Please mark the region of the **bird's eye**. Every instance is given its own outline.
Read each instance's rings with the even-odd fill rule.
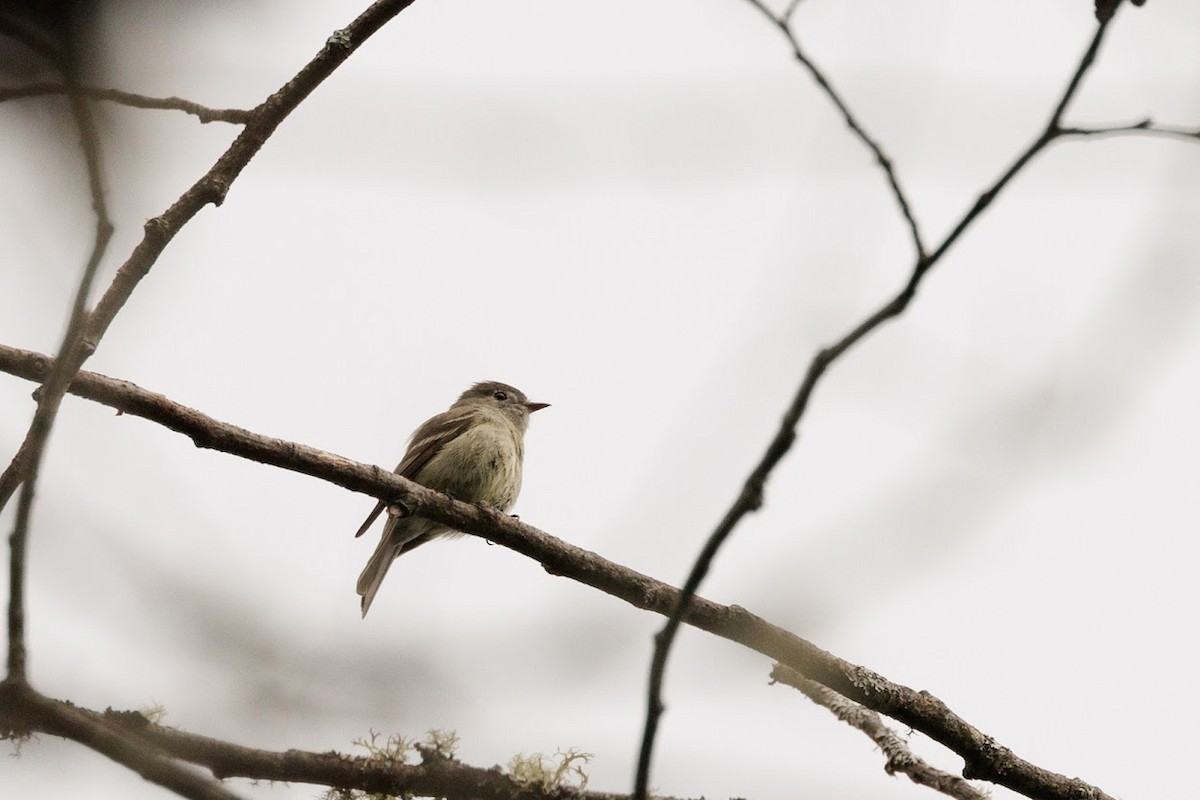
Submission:
[[[495,399],[502,402],[507,401],[508,397],[507,393],[499,390],[493,393],[494,400]]]

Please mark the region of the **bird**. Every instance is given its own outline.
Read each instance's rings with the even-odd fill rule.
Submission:
[[[524,437],[531,413],[550,406],[546,403],[530,402],[523,392],[505,383],[484,380],[469,387],[449,409],[423,422],[410,437],[408,448],[394,472],[425,487],[446,493],[461,501],[486,504],[506,512],[513,506],[521,489]],[[361,600],[361,612],[364,619],[394,559],[437,537],[463,535],[437,522],[411,515],[403,506],[380,500],[354,536],[361,537],[386,508],[389,514],[379,543],[359,577],[356,588]]]

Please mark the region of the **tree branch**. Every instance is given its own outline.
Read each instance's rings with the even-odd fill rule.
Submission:
[[[357,462],[301,444],[265,436],[220,421],[132,384],[90,372],[80,372],[70,387],[71,393],[155,422],[191,438],[196,445],[318,478],[333,484],[391,502],[401,502],[418,515],[507,547],[539,562],[552,575],[563,576],[608,593],[636,607],[666,616],[680,609],[682,593],[674,587],[561,540],[490,507],[467,504],[407,480],[386,469]],[[933,695],[897,684],[868,669],[845,661],[737,606],[723,606],[696,595],[686,607],[685,623],[758,651],[850,699],[924,733],[964,758],[964,777],[991,781],[1032,798],[1047,800],[1113,800],[1107,794],[1081,780],[1063,776],[1023,760],[962,719]],[[0,370],[35,382],[52,367],[52,360],[41,354],[0,345]]]
[[[75,94],[97,100],[101,100],[141,109],[164,110],[177,110],[196,116],[202,123],[223,122],[234,124],[246,124],[251,116],[251,111],[240,109],[221,109],[208,107],[179,97],[158,98],[109,88],[80,86],[73,89],[66,84],[41,82],[17,87],[0,88],[0,103],[9,100],[37,97]]]
[[[762,0],[746,0],[770,20],[787,39],[796,59],[809,73],[820,89],[834,105],[851,131],[871,152],[887,181],[899,209],[908,227],[918,262],[926,258],[926,249],[915,217],[906,194],[903,190],[893,164],[880,145],[861,124],[821,69],[805,53],[789,25],[799,0],[792,0],[782,16],[776,17]]]
[[[112,231],[104,201],[99,160],[99,142],[86,97],[75,89],[78,85],[69,66],[64,69],[72,111],[80,131],[97,223],[94,245],[78,289],[59,356],[42,378],[43,382],[33,420],[16,455],[0,477],[0,511],[5,507],[18,485],[23,485],[16,525],[10,537],[10,564],[7,674],[0,688],[17,692],[28,687],[24,608],[25,572],[29,524],[37,474],[42,452],[67,387],[96,347],[121,308],[177,232],[207,204],[220,205],[233,182],[283,120],[375,31],[410,4],[413,0],[377,0],[346,28],[333,33],[319,52],[298,74],[251,112],[243,130],[217,162],[163,214],[145,223],[144,235],[93,310],[86,312],[87,297]],[[77,720],[59,717],[76,739],[141,772],[146,777],[193,798],[232,798],[219,787],[192,783],[171,762],[151,753],[140,753],[118,738],[107,737]]]
[[[815,703],[826,708],[839,719],[864,733],[875,742],[887,757],[884,769],[890,776],[900,772],[906,774],[913,783],[931,788],[958,800],[987,800],[988,795],[972,786],[964,779],[935,768],[911,752],[906,741],[887,727],[876,713],[809,679],[791,668],[776,663],[771,675],[771,680],[789,685],[797,689]]]
[[[236,778],[308,784],[402,797],[434,797],[456,800],[627,800],[626,796],[601,792],[560,790],[548,792],[523,784],[497,767],[486,769],[471,766],[422,745],[416,745],[422,763],[411,764],[379,757],[355,757],[333,752],[313,752],[293,749],[281,752],[247,747],[153,723],[139,712],[106,710],[102,713],[45,697],[31,691],[17,692],[0,689],[0,730],[41,731],[79,741],[80,731],[90,731],[89,736],[119,738],[127,746],[159,759],[170,758],[204,767],[217,779]],[[194,780],[205,792],[184,794],[190,797],[229,798],[233,796],[216,782],[195,775],[166,759],[173,767]]]
[[[331,35],[318,53],[300,72],[253,110],[243,130],[210,170],[186,191],[165,212],[145,223],[143,238],[119,270],[108,290],[98,303],[87,331],[87,343],[92,351],[129,296],[179,230],[206,205],[221,205],[233,182],[286,117],[306,98],[364,42],[389,20],[411,5],[414,0],[377,0],[349,25]]]
[[[81,743],[138,773],[144,778],[191,800],[237,800],[238,796],[211,779],[199,775],[177,763],[160,749],[96,712],[44,697],[23,684],[0,682],[0,735],[15,738],[25,737],[34,732],[43,732]]]
[[[1156,125],[1150,117],[1134,123],[1123,125],[1088,127],[1065,127],[1060,129],[1060,135],[1066,137],[1102,137],[1133,134],[1140,134],[1179,139],[1200,139],[1200,128],[1189,129],[1177,126],[1168,126]]]
[[[18,484],[22,487],[15,525],[9,539],[10,551],[8,622],[8,650],[6,680],[24,684],[27,680],[27,655],[25,643],[24,597],[28,534],[41,458],[67,386],[73,374],[70,364],[78,358],[83,329],[87,321],[86,305],[97,272],[113,232],[104,192],[99,132],[87,100],[77,94],[69,94],[69,104],[79,137],[95,219],[95,227],[91,251],[80,278],[54,369],[49,372],[41,389],[33,419],[17,452],[0,477],[0,511],[4,508]],[[73,85],[75,77],[68,64],[64,69],[68,85]]]
[[[119,270],[105,293],[82,325],[86,293],[104,247],[95,248],[83,281],[61,354],[39,400],[38,410],[23,445],[0,478],[0,511],[35,463],[61,400],[61,391],[92,353],[121,308],[179,230],[207,204],[220,205],[233,182],[283,120],[364,41],[390,19],[411,4],[413,0],[377,0],[346,28],[333,33],[317,55],[293,78],[254,110],[243,131],[210,169],[161,215],[146,222],[143,238]],[[10,574],[17,579],[10,583],[10,639],[9,678],[24,680],[24,646],[13,650],[13,638],[23,627],[12,625],[15,616],[20,614],[23,589],[24,535],[15,533],[11,540]],[[82,107],[84,99],[71,93],[74,108]],[[101,220],[111,233],[106,216]],[[92,177],[93,190],[99,179]],[[78,340],[78,346],[65,346]]]
[[[828,367],[849,349],[885,322],[902,314],[911,302],[924,277],[1017,174],[1039,153],[1062,134],[1061,119],[1095,59],[1111,18],[1099,23],[1090,42],[1041,134],[1014,161],[995,183],[981,194],[939,246],[928,257],[919,251],[908,280],[896,295],[833,344],[821,350],[812,358],[799,388],[784,415],[777,433],[744,484],[738,496],[705,543],[683,585],[679,605],[656,636],[648,680],[645,722],[635,781],[634,798],[644,800],[648,792],[650,764],[659,721],[663,712],[662,689],[669,653],[689,603],[710,569],[718,551],[744,516],[762,507],[766,479],[796,441],[799,422],[806,410],[813,391]],[[869,146],[873,144],[845,111],[849,125]],[[813,73],[819,84],[843,107],[819,73]],[[760,0],[748,0],[778,23]],[[814,69],[797,48],[797,56],[810,70]],[[881,164],[890,177],[895,176],[881,158]],[[898,199],[904,198],[894,183]]]

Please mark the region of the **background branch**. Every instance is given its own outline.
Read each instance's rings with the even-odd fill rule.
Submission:
[[[0,478],[0,511],[6,505],[18,485],[23,485],[16,522],[10,541],[7,673],[3,684],[15,691],[28,685],[24,598],[29,525],[39,462],[66,388],[98,345],[113,319],[176,233],[208,203],[220,204],[237,176],[287,115],[384,23],[411,4],[412,0],[381,0],[372,5],[347,27],[331,36],[317,56],[292,79],[256,109],[243,130],[214,166],[163,214],[145,224],[145,234],[92,312],[86,311],[87,299],[112,232],[102,185],[99,138],[86,97],[75,91],[77,80],[69,63],[64,69],[72,113],[80,134],[96,222],[96,232],[90,257],[81,277],[58,358],[44,375],[34,417],[18,451]],[[229,797],[206,784],[193,784],[179,777],[177,769],[166,760],[141,753],[119,737],[108,737],[76,719],[53,716],[78,740],[186,796],[198,798]]]
[[[93,159],[89,156],[89,174],[99,218],[97,242],[80,285],[64,345],[40,397],[37,412],[19,451],[0,478],[0,511],[19,484],[32,474],[66,385],[98,345],[115,316],[179,230],[207,204],[220,205],[232,183],[282,121],[367,38],[391,18],[410,5],[413,0],[380,0],[363,12],[350,26],[331,37],[313,60],[253,112],[251,120],[215,165],[162,214],[145,224],[145,234],[85,322],[85,301],[112,227],[103,211],[102,194],[98,194],[99,179],[92,169]],[[16,531],[11,538],[9,629],[10,637],[9,678],[24,681],[24,648],[20,641],[25,547],[25,531]],[[71,94],[77,118],[82,120],[83,98]],[[94,155],[96,146],[85,134],[85,151]]]
[[[146,779],[191,800],[237,800],[237,796],[212,779],[196,774],[175,761],[163,751],[104,716],[71,704],[46,698],[23,684],[4,682],[0,688],[0,732],[10,737],[23,738],[35,732],[42,732],[78,742],[129,768]]]
[[[518,781],[498,767],[486,769],[472,766],[418,744],[421,763],[410,764],[379,757],[351,756],[335,752],[315,752],[293,749],[280,752],[247,747],[153,723],[139,712],[107,710],[101,713],[29,692],[0,689],[0,729],[38,730],[78,741],[110,739],[119,742],[132,766],[151,780],[155,769],[170,774],[172,783],[154,780],[186,796],[206,800],[227,800],[235,796],[215,781],[195,775],[170,760],[175,759],[203,767],[217,779],[238,778],[308,784],[400,797],[435,797],[450,800],[540,800],[570,798],[577,800],[624,800],[628,796],[594,791],[574,791],[564,787],[550,792]]]
[[[738,496],[705,543],[683,585],[678,608],[671,612],[666,623],[656,636],[649,672],[644,727],[635,778],[634,796],[639,800],[647,798],[652,751],[663,709],[662,690],[668,657],[689,603],[706,576],[717,553],[739,522],[749,513],[762,507],[765,481],[795,442],[799,423],[808,406],[813,391],[829,366],[853,346],[885,322],[902,314],[915,296],[917,289],[929,271],[1018,173],[1039,153],[1062,134],[1061,119],[1094,61],[1110,21],[1110,17],[1099,23],[1042,133],[1015,160],[996,182],[981,194],[938,247],[926,257],[921,249],[914,221],[911,226],[918,243],[918,256],[905,286],[887,302],[832,345],[820,350],[811,360],[805,375],[769,446],[745,482]],[[894,180],[890,164],[866,134],[858,135],[875,150],[906,215],[908,207]],[[843,107],[819,72],[810,67],[822,88]],[[797,57],[807,66],[810,62],[801,55],[797,46]],[[749,0],[761,10],[767,11],[758,0]],[[850,124],[854,119],[847,110],[844,114]],[[856,123],[850,126],[857,133],[860,129]]]
[[[71,393],[155,422],[189,437],[197,445],[300,473],[385,500],[402,502],[417,514],[509,548],[539,562],[551,574],[566,577],[602,591],[639,608],[668,616],[680,607],[681,590],[557,538],[492,508],[463,503],[404,479],[390,471],[357,462],[298,443],[264,436],[214,419],[133,384],[89,372],[80,372],[70,387]],[[933,695],[892,682],[870,670],[844,660],[738,606],[724,606],[698,596],[688,605],[684,622],[764,654],[847,697],[922,732],[959,754],[965,761],[964,776],[998,783],[1033,798],[1111,800],[1110,796],[1083,781],[1046,770],[1020,758],[959,717]],[[35,381],[51,365],[47,356],[0,345],[0,370]]]
[[[1082,137],[1094,136],[1099,137],[1133,134],[1139,134],[1178,139],[1200,139],[1200,128],[1185,128],[1177,126],[1156,125],[1151,118],[1147,118],[1134,123],[1122,125],[1087,127],[1074,126],[1061,128],[1059,132],[1061,136]]]
[[[878,714],[807,678],[793,669],[777,663],[771,673],[772,682],[784,683],[797,689],[813,702],[826,708],[842,721],[863,732],[875,742],[887,758],[883,769],[890,775],[900,772],[906,774],[914,783],[928,787],[959,800],[987,800],[988,794],[977,789],[961,778],[938,769],[913,754],[906,741],[885,725]]]
[[[95,222],[92,247],[78,284],[55,366],[47,373],[39,394],[33,418],[22,442],[13,458],[0,476],[0,512],[4,508],[18,485],[22,487],[16,521],[10,537],[9,597],[7,618],[8,646],[6,681],[24,683],[27,679],[27,661],[24,599],[28,536],[37,479],[44,448],[73,372],[69,365],[85,356],[80,355],[83,331],[88,318],[86,304],[97,272],[113,232],[104,193],[99,133],[87,99],[72,93],[68,98],[73,120],[78,132]],[[72,68],[69,64],[63,69],[69,85],[75,81]]]
[[[778,17],[760,0],[746,0],[769,19],[781,32],[787,40],[797,61],[806,69],[821,91],[833,104],[854,136],[870,151],[885,177],[910,234],[918,263],[926,258],[926,248],[914,213],[906,193],[902,188],[894,165],[877,140],[870,135],[851,110],[848,104],[834,88],[826,75],[803,50],[798,39],[791,29],[790,22],[800,0],[792,0],[783,14]]]
[[[134,108],[153,110],[177,110],[196,116],[202,123],[223,122],[234,124],[245,124],[250,120],[252,112],[247,110],[211,108],[179,97],[160,98],[108,88],[80,86],[73,89],[66,84],[40,82],[16,87],[0,88],[0,102],[9,100],[48,96],[75,94],[92,99],[107,101]]]

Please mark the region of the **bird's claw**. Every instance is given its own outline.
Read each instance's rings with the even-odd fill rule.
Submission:
[[[386,509],[389,516],[400,518],[404,518],[412,516],[412,511],[407,506],[400,502],[394,502],[396,503],[389,504]]]

